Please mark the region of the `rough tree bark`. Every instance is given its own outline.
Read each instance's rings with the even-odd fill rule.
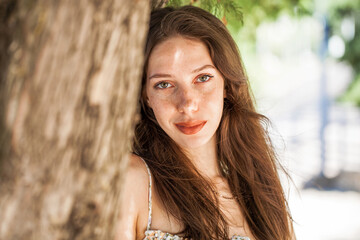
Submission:
[[[135,120],[138,91],[143,60],[143,50],[151,2],[144,0],[2,0],[0,4],[0,184],[0,240],[34,239],[38,240],[57,239],[113,239],[121,186],[121,177],[126,165]]]

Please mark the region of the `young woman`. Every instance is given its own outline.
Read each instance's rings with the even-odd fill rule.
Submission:
[[[253,102],[244,68],[236,44],[221,21],[206,11],[192,6],[188,6],[175,9],[169,7],[152,11],[145,53],[145,61],[140,100],[141,108],[141,119],[136,128],[133,149],[134,153],[125,179],[124,196],[117,235],[118,239],[139,239],[166,240],[184,239],[203,240],[216,239],[287,240],[293,238],[292,223],[277,172],[277,161],[267,133],[263,126],[267,119],[255,111]]]

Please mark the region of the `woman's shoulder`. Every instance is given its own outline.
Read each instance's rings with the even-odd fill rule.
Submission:
[[[130,157],[127,169],[125,175],[123,189],[124,187],[124,194],[128,196],[131,194],[134,199],[139,206],[146,205],[147,209],[148,202],[143,200],[148,198],[149,176],[146,166],[143,160],[139,156],[132,154]]]
[[[129,158],[130,158],[129,160],[127,173],[130,177],[134,175],[137,177],[146,178],[146,179],[148,178],[148,174],[146,166],[144,160],[142,160],[142,158],[134,154],[131,154]]]
[[[126,171],[123,179],[121,199],[120,216],[117,234],[117,239],[137,239],[137,237],[145,232],[148,219],[148,194],[149,178],[145,163],[143,161],[141,158],[135,155],[131,155],[129,160],[128,167]],[[126,232],[127,236],[122,235]],[[128,238],[129,234],[133,237]]]

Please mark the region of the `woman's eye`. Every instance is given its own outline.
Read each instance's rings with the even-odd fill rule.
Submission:
[[[163,89],[168,88],[172,86],[170,83],[166,82],[161,82],[157,84],[156,83],[155,88]]]
[[[206,82],[210,80],[213,76],[207,75],[203,75],[197,78],[197,82]]]

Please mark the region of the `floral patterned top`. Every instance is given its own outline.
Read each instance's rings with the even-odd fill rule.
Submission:
[[[168,233],[166,233],[160,230],[152,230],[150,229],[151,225],[152,207],[152,189],[151,191],[152,185],[152,179],[150,170],[148,166],[144,160],[142,159],[144,162],[148,172],[149,178],[149,211],[147,228],[145,232],[145,238],[142,240],[191,240],[193,239],[189,238],[182,237]],[[229,240],[250,240],[250,238],[248,237],[244,237],[236,235],[235,235]]]

